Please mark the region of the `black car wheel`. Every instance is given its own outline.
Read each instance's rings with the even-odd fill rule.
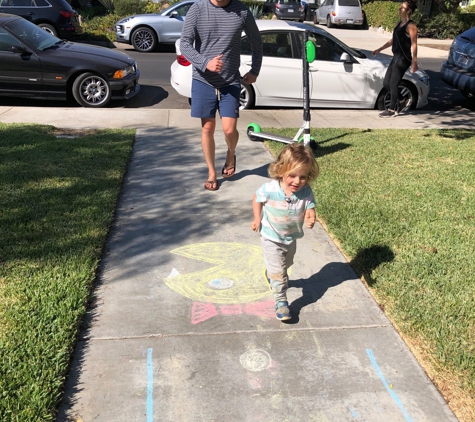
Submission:
[[[410,109],[415,109],[417,104],[418,98],[417,90],[413,84],[407,81],[403,80],[398,86],[400,99],[396,106],[398,112],[399,111]],[[391,100],[390,92],[383,88],[383,89],[378,99],[377,106],[379,110],[384,110],[389,108]]]
[[[72,89],[72,92],[75,99],[79,104],[85,107],[95,107],[97,108],[105,106],[110,101],[111,95],[110,87],[107,81],[102,77],[96,74],[90,73],[84,73],[75,79]]]
[[[142,27],[137,29],[133,32],[131,40],[132,40],[132,44],[135,50],[141,52],[151,52],[156,48],[157,44],[157,39],[156,35],[152,29],[146,27]]]
[[[328,28],[333,28],[334,26],[332,22],[331,23],[331,18],[328,14],[326,24]]]
[[[241,80],[240,102],[240,110],[249,109],[253,107],[254,105],[255,97],[253,89],[250,85],[246,83]]]
[[[45,31],[51,34],[52,35],[57,37],[58,35],[57,31],[56,30],[52,25],[44,23],[42,23],[38,24],[38,26]]]

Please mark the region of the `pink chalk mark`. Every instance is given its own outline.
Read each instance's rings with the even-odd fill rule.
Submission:
[[[223,315],[231,315],[242,314],[242,307],[239,303],[239,305],[221,305],[219,309],[220,311]]]
[[[191,323],[196,324],[203,322],[217,315],[218,315],[218,310],[213,304],[209,303],[193,302],[192,312]]]
[[[220,314],[223,315],[239,315],[244,313],[249,315],[253,315],[266,318],[274,318],[274,300],[269,300],[265,302],[249,303],[244,305],[244,310],[242,305],[238,304],[234,305],[219,305],[219,312],[215,305],[211,303],[193,302],[192,310],[191,323],[196,324],[203,322]]]
[[[263,302],[252,303],[246,304],[244,310],[246,314],[269,318],[273,318],[275,314],[274,307],[275,303],[273,299]]]

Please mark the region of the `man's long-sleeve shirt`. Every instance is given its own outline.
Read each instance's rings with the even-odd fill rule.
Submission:
[[[253,16],[246,6],[238,0],[231,0],[227,6],[223,7],[216,6],[209,0],[200,0],[191,7],[187,14],[182,32],[180,44],[181,52],[193,66],[193,78],[217,88],[233,84],[239,84],[240,80],[239,67],[240,67],[241,39],[242,30],[246,34],[250,43],[252,52],[252,59],[251,74],[258,76],[262,61],[262,40]],[[207,62],[222,54],[223,68],[219,73],[206,70]]]

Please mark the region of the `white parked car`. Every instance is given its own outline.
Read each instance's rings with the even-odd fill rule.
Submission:
[[[383,86],[383,80],[389,61],[384,62],[373,58],[368,58],[364,53],[349,47],[323,29],[306,24],[279,20],[256,20],[262,37],[264,54],[261,71],[256,83],[249,85],[242,82],[241,99],[241,110],[258,106],[302,107],[303,84],[301,50],[303,31],[310,31],[309,37],[317,45],[315,61],[309,65],[310,99],[310,107],[325,108],[353,108],[368,109],[375,108],[382,110],[389,106],[390,94]],[[425,72],[419,71],[413,74],[407,71],[400,85],[400,91],[410,109],[425,107],[429,91],[429,77]],[[181,53],[178,39],[176,45],[177,58],[171,66],[171,85],[180,95],[191,98],[192,67]],[[242,76],[250,70],[251,62],[251,50],[247,38],[243,33],[240,72]]]

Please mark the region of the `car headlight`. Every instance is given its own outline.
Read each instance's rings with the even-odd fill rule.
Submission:
[[[135,73],[137,68],[136,65],[136,63],[133,63],[135,64],[129,66],[124,69],[115,71],[112,79],[121,79],[126,77],[127,75]]]
[[[415,74],[424,85],[429,86],[429,77],[426,72],[420,71],[422,70],[417,70],[415,73]]]
[[[117,22],[119,24],[125,23],[135,18],[135,16],[131,16],[126,18],[125,18]]]

